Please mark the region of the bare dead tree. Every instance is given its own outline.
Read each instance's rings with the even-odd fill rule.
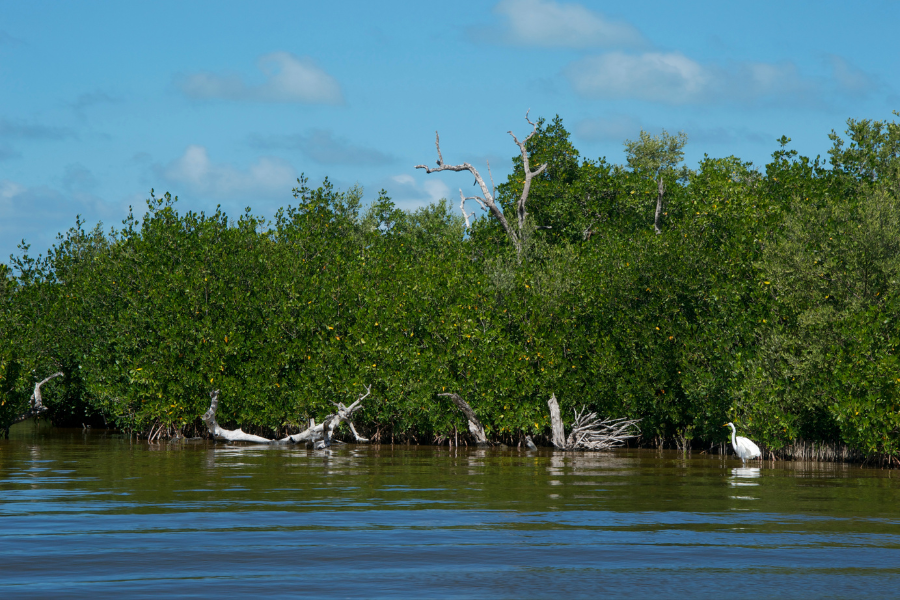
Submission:
[[[490,444],[487,438],[482,424],[471,407],[462,397],[455,393],[442,393],[437,396],[449,397],[454,404],[461,410],[467,419],[469,431],[475,439],[477,445],[482,446]]]
[[[5,430],[5,434],[8,439],[9,435],[9,426],[22,422],[30,418],[35,418],[40,416],[48,410],[42,400],[41,387],[51,380],[57,377],[64,377],[63,372],[57,372],[35,384],[34,390],[29,402],[28,410],[11,420]]]
[[[522,157],[525,176],[522,192],[516,204],[517,227],[511,226],[504,214],[502,208],[496,203],[496,191],[488,162],[488,170],[491,181],[491,190],[476,168],[468,162],[456,165],[449,165],[444,163],[440,147],[439,135],[436,131],[437,167],[430,167],[424,164],[416,165],[415,169],[425,169],[427,174],[444,171],[469,171],[475,178],[475,183],[479,185],[482,192],[481,196],[465,196],[460,188],[460,195],[461,201],[460,208],[468,228],[470,224],[469,217],[475,213],[466,213],[465,204],[466,200],[475,200],[484,211],[488,211],[500,223],[516,250],[517,254],[521,256],[526,230],[525,226],[527,215],[526,204],[533,178],[539,175],[546,169],[547,165],[543,164],[532,172],[526,145],[536,132],[537,124],[531,121],[528,116],[530,109],[526,114],[525,119],[532,127],[532,132],[521,142],[512,131],[508,132],[520,150]]]
[[[311,420],[308,428],[300,433],[275,440],[244,432],[239,428],[235,430],[227,430],[220,427],[217,422],[215,417],[218,405],[219,390],[211,391],[211,402],[210,409],[204,414],[202,418],[212,436],[216,439],[228,441],[240,441],[265,444],[280,443],[301,443],[314,444],[315,448],[320,450],[330,447],[334,440],[334,433],[341,424],[346,422],[354,436],[355,441],[359,443],[369,442],[368,439],[359,435],[351,420],[352,416],[362,408],[362,401],[371,394],[371,385],[366,387],[366,393],[359,396],[349,407],[340,402],[332,403],[338,411],[327,416],[323,422],[317,425]]]
[[[601,419],[596,413],[588,412],[583,407],[581,411],[575,411],[575,419],[568,437],[564,437],[564,428],[557,399],[554,394],[548,401],[551,417],[552,435],[551,440],[554,446],[562,450],[605,450],[620,446],[628,439],[637,437],[641,434],[638,426],[639,420],[621,419]]]

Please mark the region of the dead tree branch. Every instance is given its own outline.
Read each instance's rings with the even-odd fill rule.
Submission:
[[[361,443],[368,442],[368,439],[359,435],[351,420],[352,416],[362,408],[362,401],[371,394],[371,385],[366,387],[366,393],[359,396],[349,407],[340,402],[332,404],[337,408],[337,412],[327,416],[322,423],[316,425],[314,420],[311,420],[308,428],[300,433],[288,436],[282,439],[274,440],[243,432],[240,428],[235,430],[227,430],[220,427],[216,421],[215,417],[218,405],[218,390],[212,391],[210,409],[204,414],[202,418],[212,436],[216,439],[228,441],[240,441],[265,444],[278,443],[305,443],[314,444],[315,448],[320,450],[330,447],[334,440],[334,431],[344,422],[348,423],[356,442]]]
[[[463,413],[467,419],[469,431],[473,435],[478,446],[489,445],[483,426],[470,405],[456,393],[442,393],[437,396],[449,397],[452,401]]]
[[[13,419],[9,424],[10,426],[26,420],[33,417],[38,417],[48,410],[43,404],[42,400],[41,387],[51,380],[57,377],[64,377],[63,372],[57,372],[36,383],[34,389],[33,393],[30,399],[28,410],[24,413]]]
[[[605,450],[620,446],[628,439],[637,437],[641,434],[638,426],[639,420],[621,419],[602,419],[595,413],[589,412],[583,407],[581,411],[575,411],[575,419],[568,437],[564,438],[564,429],[557,400],[553,394],[548,402],[551,416],[553,445],[562,450]]]
[[[544,164],[531,172],[526,144],[536,132],[537,125],[528,118],[529,110],[526,114],[526,120],[532,127],[532,131],[521,143],[512,131],[508,132],[522,153],[525,178],[522,194],[516,204],[517,228],[513,228],[507,220],[502,209],[496,202],[496,191],[494,185],[489,163],[488,168],[491,184],[491,190],[489,190],[486,182],[476,168],[468,162],[456,165],[449,165],[444,163],[441,151],[438,132],[436,132],[437,167],[430,167],[424,164],[416,165],[415,169],[424,169],[428,174],[444,171],[452,171],[456,172],[469,171],[475,178],[475,182],[481,189],[483,195],[466,197],[460,189],[461,203],[461,208],[466,224],[466,228],[470,227],[469,215],[465,209],[465,200],[476,200],[483,210],[488,211],[500,223],[516,250],[517,254],[521,254],[525,232],[526,204],[531,185],[532,179],[543,172],[548,165]]]
[[[517,204],[517,213],[520,237],[525,228],[526,210],[526,202],[530,190],[532,179],[536,176],[541,174],[546,168],[548,164],[542,164],[534,171],[530,170],[528,154],[526,145],[536,132],[537,125],[528,118],[529,109],[526,113],[526,120],[532,127],[532,132],[526,137],[524,141],[520,142],[512,131],[508,132],[513,138],[516,144],[520,149],[522,157],[525,176],[522,193]]]

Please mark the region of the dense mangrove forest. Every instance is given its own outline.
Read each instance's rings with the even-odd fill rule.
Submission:
[[[364,204],[362,190],[298,180],[293,203],[272,215],[193,212],[169,193],[156,195],[114,229],[88,228],[78,219],[48,252],[34,257],[26,243],[0,270],[0,431],[29,416],[42,415],[61,425],[107,427],[142,437],[171,438],[206,435],[205,417],[214,393],[219,424],[267,437],[291,436],[340,409],[353,414],[353,435],[382,443],[471,444],[475,435],[458,400],[472,409],[488,442],[549,444],[552,434],[548,398],[555,397],[567,427],[583,408],[604,418],[639,420],[641,445],[704,449],[727,440],[726,420],[777,456],[789,457],[805,444],[843,447],[845,455],[897,460],[900,446],[900,123],[849,119],[846,133],[832,133],[827,158],[800,156],[783,136],[766,165],[706,156],[693,169],[682,162],[686,136],[663,133],[625,142],[625,164],[583,158],[559,118],[536,121],[529,137],[515,141],[512,175],[494,187],[488,168],[444,164],[440,144],[425,171],[457,170],[461,197],[410,211],[399,209],[385,193]]]

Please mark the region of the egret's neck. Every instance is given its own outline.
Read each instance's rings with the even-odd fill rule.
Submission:
[[[732,437],[731,435],[732,443],[733,447],[736,447],[736,441],[735,437],[736,433],[736,429],[733,424],[729,424],[732,430]]]

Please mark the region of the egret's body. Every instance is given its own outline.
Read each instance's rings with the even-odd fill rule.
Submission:
[[[725,425],[731,427],[732,433],[732,446],[735,453],[741,459],[744,464],[749,460],[761,457],[761,452],[758,446],[746,437],[736,436],[736,427],[730,422]]]

